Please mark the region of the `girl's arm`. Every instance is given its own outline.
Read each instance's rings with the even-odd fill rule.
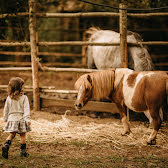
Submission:
[[[9,95],[6,100],[5,105],[3,111],[3,120],[6,122],[8,119],[9,107],[8,103],[9,105]]]
[[[26,122],[30,122],[30,110],[29,101],[27,96],[25,96],[24,105],[24,114],[23,118],[24,118]]]

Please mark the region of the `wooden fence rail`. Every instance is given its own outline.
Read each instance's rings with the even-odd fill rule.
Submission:
[[[51,31],[55,31],[70,32],[77,32],[77,31],[82,33],[87,29],[82,28],[84,29],[81,28],[77,30],[75,29],[65,29],[64,27],[60,28],[55,27],[51,28],[37,28],[38,33],[39,32],[42,31],[48,31],[46,32]],[[168,29],[164,28],[160,27],[162,28],[133,28],[130,30],[137,32],[168,32]],[[23,28],[21,27],[12,27],[6,26],[2,27],[4,26],[0,26],[0,30],[4,30],[5,28],[5,30],[9,30],[9,29],[21,31]],[[118,31],[118,28],[114,28],[111,30],[115,31]]]
[[[71,18],[75,17],[73,18],[80,17],[119,17],[120,14],[119,13],[109,12],[92,12],[82,13],[78,12],[80,13],[36,13],[36,17],[41,18],[66,18],[71,17]],[[157,16],[168,16],[168,12],[164,12],[164,13],[159,12],[157,13],[128,13],[127,16],[132,17],[141,17],[143,18]],[[24,13],[8,14],[0,14],[0,19],[14,17],[29,17],[29,13],[27,12],[22,12]]]
[[[53,56],[58,57],[62,56],[71,57],[80,57],[83,55],[79,53],[80,54],[76,53],[62,53],[48,52],[38,52],[37,54],[41,56]],[[23,56],[31,56],[31,53],[29,52],[20,52],[6,51],[0,51],[0,55],[8,55]]]
[[[80,68],[84,67],[82,68],[86,67],[86,64],[78,63],[77,62],[73,63],[69,63],[53,62],[49,62],[47,63],[43,63],[40,65],[47,67],[45,66],[54,67],[72,67]],[[21,62],[14,61],[16,62],[8,61],[0,61],[0,65],[7,66],[14,66],[18,67],[19,65],[19,67],[23,66],[21,67],[26,66],[31,66],[31,62],[27,62],[19,61]]]
[[[44,69],[42,70],[47,71],[62,72],[75,72],[88,73],[90,72],[99,71],[95,69],[91,69],[75,68],[60,68],[48,67],[44,67]],[[3,67],[5,68],[0,68],[0,71],[32,71],[32,67]]]
[[[53,86],[41,86],[43,87],[39,87],[40,91],[40,92],[49,93],[53,93],[68,94],[77,94],[77,91],[75,90],[55,90],[57,89]],[[24,91],[27,92],[32,92],[33,90],[33,86],[26,86],[28,85],[24,86]],[[0,85],[0,89],[2,90],[6,90],[8,86],[9,85]]]
[[[69,107],[74,108],[75,100],[63,99],[56,99],[53,97],[48,98],[48,96],[40,95],[40,102],[41,108],[45,108],[59,106]],[[93,101],[89,101],[85,107],[82,110],[98,111],[114,113],[119,113],[118,109],[115,103],[99,102]],[[66,94],[77,94],[77,91],[75,90],[59,90],[53,89],[56,87],[52,87],[42,86],[44,87],[40,87],[40,93],[49,93]],[[24,92],[33,92],[33,87],[31,86],[25,86]],[[7,85],[0,85],[0,90],[2,90],[6,91],[7,87]]]
[[[45,47],[52,46],[61,46],[59,45],[64,46],[65,45],[74,46],[81,46],[85,45],[86,46],[90,45],[94,46],[92,45],[99,46],[117,46],[121,44],[119,43],[113,43],[115,42],[111,43],[108,42],[104,43],[89,42],[75,41],[63,41],[61,42],[38,42],[37,45],[40,46],[47,46]],[[168,41],[148,41],[150,42],[145,42],[129,43],[128,41],[128,45],[130,46],[145,45],[168,45]],[[30,46],[30,42],[0,42],[0,46],[4,46],[8,47],[15,46]]]
[[[32,67],[3,67],[5,68],[0,68],[0,71],[32,71]]]
[[[4,46],[8,47],[15,46],[30,46],[30,42],[0,42],[0,46]]]
[[[55,71],[54,69],[55,65],[57,67],[67,67],[78,68],[82,68],[86,67],[86,64],[78,63],[64,63],[54,62],[50,63],[50,62],[48,63],[43,63],[40,65],[44,66],[43,70],[46,71],[44,70],[51,71]],[[12,67],[16,67],[20,68],[18,67],[19,65],[21,69],[21,66],[27,66],[27,68],[29,68],[28,66],[31,66],[31,62],[22,62],[24,61],[19,62],[5,61],[0,61],[0,65],[7,66],[13,66],[11,67],[6,67],[4,68],[12,69]],[[168,64],[167,62],[162,62],[158,63],[155,63],[155,66],[167,66]],[[161,56],[154,57],[157,58],[167,58],[168,56],[164,55],[160,57]],[[63,69],[65,68],[62,68],[64,72],[68,72]],[[47,66],[49,69],[51,70],[47,70]],[[0,70],[1,71],[2,71],[1,67]],[[26,69],[25,69],[26,71],[28,70]]]
[[[102,112],[119,113],[119,111],[115,103],[98,102],[94,101],[90,101],[80,110],[86,110]],[[47,98],[43,97],[41,97],[41,107],[44,108],[59,106],[70,107],[74,108],[75,100],[62,99],[56,100],[53,98],[48,99],[48,96]]]

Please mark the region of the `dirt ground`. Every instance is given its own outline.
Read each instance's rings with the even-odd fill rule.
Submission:
[[[157,138],[157,144],[153,146],[146,145],[146,141],[152,130],[143,114],[136,116],[131,114],[130,122],[132,133],[126,136],[121,136],[122,129],[122,125],[118,114],[113,114],[89,111],[76,111],[73,108],[57,107],[49,109],[43,109],[43,111],[35,112],[31,111],[32,125],[31,123],[32,131],[28,135],[28,150],[30,154],[30,159],[22,161],[19,158],[17,161],[18,155],[15,150],[18,149],[19,137],[17,137],[12,148],[11,149],[10,158],[7,162],[0,157],[0,167],[68,167],[100,167],[98,168],[105,167],[125,167],[129,168],[140,167],[155,167],[159,168],[161,167],[168,168],[168,122],[163,122]],[[58,89],[72,89],[75,82],[79,75],[75,73],[56,73],[47,72],[43,73],[40,73],[40,86],[54,86]],[[31,74],[26,72],[8,72],[2,73],[1,71],[0,76],[1,76],[0,81],[1,85],[7,85],[10,78],[14,76],[21,76],[25,81],[26,85],[32,85]],[[4,103],[6,96],[4,92],[0,92],[1,107],[0,112],[0,124],[1,146],[5,139],[8,135],[2,131],[4,124],[2,120],[2,112]],[[29,93],[29,100],[32,101],[32,95]],[[24,166],[25,162],[28,166]]]

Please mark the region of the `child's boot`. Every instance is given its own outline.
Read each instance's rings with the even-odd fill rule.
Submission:
[[[3,158],[8,159],[8,154],[9,148],[11,144],[11,141],[9,140],[7,140],[2,148],[2,157],[5,157]]]
[[[30,155],[26,152],[26,144],[21,144],[20,151],[20,156],[22,157],[26,157]]]

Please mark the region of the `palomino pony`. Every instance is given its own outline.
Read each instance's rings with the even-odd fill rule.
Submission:
[[[159,71],[146,71],[138,72],[125,68],[117,68],[115,69],[111,69],[94,72],[82,75],[75,83],[75,88],[78,92],[77,99],[75,103],[75,109],[81,109],[90,99],[99,100],[105,98],[116,104],[120,111],[121,120],[123,124],[124,130],[122,134],[123,135],[130,133],[130,128],[127,119],[126,114],[126,107],[136,112],[144,112],[144,113],[152,124],[153,126],[153,130],[148,139],[146,143],[151,145],[156,144],[156,136],[161,124],[160,109],[167,109],[168,93],[168,76],[165,72]]]
[[[88,45],[86,54],[88,59],[88,68],[92,69],[94,68],[99,69],[116,68],[120,68],[122,67],[122,63],[120,53],[120,46],[89,46]],[[141,45],[142,46],[128,46],[128,68],[133,69],[137,71],[144,71],[153,70],[153,64],[150,56],[146,47]],[[88,39],[89,42],[120,42],[120,33],[114,32],[116,31],[106,30],[102,30],[98,28],[92,27],[86,31],[86,35],[90,35]],[[128,44],[129,42],[133,43],[142,42],[142,39],[139,34],[129,31],[128,30],[127,39]]]

